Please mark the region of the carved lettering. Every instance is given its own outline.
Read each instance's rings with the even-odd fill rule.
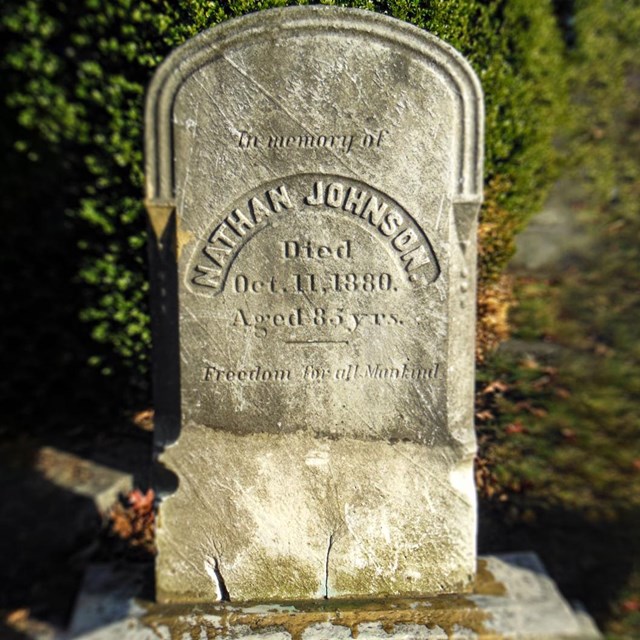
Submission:
[[[227,263],[227,256],[231,254],[232,252],[220,246],[217,247],[210,244],[206,244],[202,252],[220,269]],[[209,268],[200,265],[196,265],[196,270],[203,271]]]
[[[194,276],[194,283],[199,285],[216,289],[220,286],[221,271],[199,265],[196,266],[197,275]]]
[[[356,292],[373,293],[381,293],[394,292],[398,290],[393,284],[393,276],[389,273],[315,273],[293,273],[287,278],[273,276],[262,278],[238,273],[233,276],[231,283],[231,292],[238,294],[273,294],[277,295],[285,293],[300,294],[306,295],[310,293],[322,295],[336,293],[352,293]],[[287,242],[283,250],[287,258],[295,257],[297,249],[295,243]],[[336,250],[337,257],[344,258],[350,255],[350,246],[346,244]],[[326,257],[322,250],[328,247],[318,247],[318,253],[320,258]]]
[[[399,212],[395,211],[389,211],[384,218],[383,222],[380,224],[379,229],[382,234],[386,236],[391,236],[395,231],[399,229],[404,222],[403,216]]]
[[[311,309],[300,307],[274,311],[271,309],[267,311],[238,308],[232,315],[229,326],[236,328],[249,330],[255,337],[265,338],[272,328],[330,328],[341,327],[349,334],[364,327],[377,327],[381,328],[400,327],[408,321],[402,317],[400,313],[364,312],[356,312],[339,307],[331,307],[319,306]]]
[[[387,380],[396,380],[400,379],[407,380],[420,380],[437,378],[439,365],[437,363],[434,367],[427,369],[420,367],[410,367],[404,363],[401,367],[389,366],[385,366],[378,364],[373,365],[367,365],[365,370],[364,377]]]
[[[299,135],[291,135],[271,134],[262,136],[243,130],[239,131],[237,147],[243,150],[255,149],[265,147],[274,150],[280,150],[294,148],[303,150],[312,149],[327,149],[334,152],[341,152],[349,155],[354,147],[361,149],[380,148],[389,136],[389,131],[383,129],[373,133],[346,133],[336,134],[324,133],[317,135],[310,133]]]
[[[299,211],[299,206],[352,214],[351,220],[373,233],[399,257],[399,264],[407,274],[409,282],[417,284],[429,284],[437,278],[440,272],[436,257],[424,232],[410,215],[397,204],[373,188],[348,178],[316,179],[312,176],[295,176],[290,179],[293,187],[287,182],[264,188],[260,193],[249,194],[244,202],[240,201],[215,228],[196,255],[203,256],[209,261],[204,263],[197,257],[191,269],[190,282],[195,285],[219,293],[225,285],[229,269],[242,249],[258,230],[264,228],[274,214],[283,215],[290,211]],[[330,258],[346,260],[352,258],[353,242],[350,238],[333,245],[317,242],[312,239],[291,239],[281,240],[281,255],[285,260],[294,259],[325,260]],[[316,292],[341,291],[340,284],[337,280],[335,285],[322,285]],[[292,144],[290,137],[273,140],[273,145]],[[352,282],[345,279],[343,289],[350,292]],[[298,285],[293,292],[302,290]],[[273,287],[270,293],[278,293]]]
[[[226,235],[229,230],[226,221],[225,221],[214,230],[209,239],[209,243],[213,245],[219,243],[228,247],[233,248],[236,244],[236,240]]]
[[[332,207],[337,208],[341,207],[343,203],[344,193],[344,186],[340,183],[331,183],[327,189],[326,200],[326,204]]]
[[[271,211],[266,207],[258,197],[253,197],[249,202],[248,206],[251,213],[253,217],[254,223],[257,224],[261,222],[263,218],[269,217],[271,215]]]
[[[291,371],[288,369],[269,369],[261,367],[260,365],[246,369],[235,369],[235,370],[219,368],[215,366],[208,365],[204,367],[203,380],[207,382],[231,382],[238,381],[243,382],[247,381],[252,382],[288,382],[291,378]]]
[[[237,235],[244,236],[247,230],[250,230],[254,225],[244,213],[238,209],[236,209],[226,218],[227,225],[229,225]]]
[[[350,153],[355,137],[353,134],[331,135],[319,135],[305,134],[307,135],[292,136],[270,135],[267,142],[268,147],[274,149],[296,148],[303,149],[325,148],[344,152],[346,154]]]
[[[291,209],[293,205],[290,199],[285,185],[281,185],[280,187],[274,189],[270,189],[267,194],[274,212],[280,212],[284,206],[284,208]]]
[[[325,382],[332,381],[349,382],[368,379],[383,380],[387,383],[406,381],[414,382],[419,381],[434,380],[439,377],[440,363],[424,366],[410,366],[405,363],[399,365],[393,364],[348,362],[332,368],[308,363],[301,368],[293,370],[285,368],[270,368],[260,365],[231,369],[209,364],[203,366],[202,380],[206,382],[221,383],[290,382],[299,379],[314,382]]]
[[[377,196],[352,186],[347,191],[341,181],[330,182],[325,189],[323,181],[316,181],[313,186],[311,194],[307,195],[303,201],[312,206],[328,205],[333,208],[340,208],[357,216],[377,229],[381,235],[391,240],[392,247],[400,253],[405,271],[411,272],[410,280],[415,282],[414,272],[434,261],[433,253],[426,238],[416,225],[412,228],[407,220],[399,210],[389,208],[389,204]]]
[[[306,196],[304,200],[307,204],[314,206],[322,204],[324,200],[324,186],[322,181],[318,181],[314,183],[313,188],[312,194]]]
[[[348,192],[348,196],[344,204],[345,211],[349,211],[359,216],[369,198],[369,194],[365,191],[361,191],[354,187],[351,187]]]
[[[336,259],[348,259],[352,257],[351,249],[352,245],[352,240],[345,240],[336,245],[331,246],[325,245],[318,245],[310,241],[304,241],[288,240],[281,243],[283,248],[282,255],[285,259],[292,258],[323,259],[328,257],[332,257]]]
[[[246,206],[249,215],[239,208],[234,208],[210,235],[207,242],[202,249],[202,254],[208,258],[215,266],[217,270],[208,265],[198,263],[194,267],[195,274],[192,278],[193,284],[219,290],[223,285],[226,271],[240,248],[238,240],[243,241],[247,239],[259,224],[273,213],[294,207],[284,184],[266,191],[265,198],[270,204],[271,209],[257,196],[250,197]],[[217,280],[212,279],[214,272],[217,276]],[[214,282],[218,283],[215,287]]]
[[[388,204],[385,202],[378,203],[378,199],[376,196],[372,196],[367,203],[367,204],[360,216],[374,226],[377,227],[379,226],[385,213],[388,208]]]

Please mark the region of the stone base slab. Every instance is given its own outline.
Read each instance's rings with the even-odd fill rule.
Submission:
[[[536,555],[530,552],[480,558],[474,592],[463,595],[448,595],[408,599],[326,600],[292,603],[157,604],[145,598],[151,572],[127,567],[94,566],[90,569],[78,599],[68,637],[85,640],[343,640],[424,640],[519,639],[536,640],[567,639],[594,640],[602,637],[587,614],[574,611],[561,595]]]

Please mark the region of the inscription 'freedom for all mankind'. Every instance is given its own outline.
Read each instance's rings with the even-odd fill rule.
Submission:
[[[410,366],[405,363],[396,367],[378,364],[362,366],[357,364],[352,364],[332,370],[326,368],[318,369],[308,364],[301,371],[302,379],[319,381],[328,377],[334,380],[350,381],[360,379],[397,380],[405,380],[416,381],[438,378],[439,363],[428,369],[421,367]],[[203,380],[217,382],[288,382],[297,378],[290,368],[270,369],[258,365],[254,367],[232,370],[227,370],[211,365],[206,365],[203,371]]]

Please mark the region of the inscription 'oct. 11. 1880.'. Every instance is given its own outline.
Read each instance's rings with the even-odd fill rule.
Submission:
[[[216,295],[226,287],[230,268],[248,242],[268,226],[272,218],[302,211],[312,215],[318,211],[331,212],[338,216],[346,216],[356,224],[378,238],[384,250],[389,252],[397,261],[407,280],[417,287],[433,283],[439,276],[440,268],[432,247],[426,235],[411,215],[396,202],[373,187],[352,179],[337,176],[317,175],[302,175],[283,179],[254,190],[232,205],[228,214],[211,230],[206,241],[199,244],[192,259],[187,278],[197,292]],[[336,273],[324,275],[322,283],[312,274],[297,274],[290,283],[276,282],[274,277],[251,282],[236,278],[232,284],[236,292],[247,293],[294,291],[319,293],[360,291],[369,292],[390,290],[392,277],[386,273]],[[340,240],[330,244],[292,237],[282,239],[281,259],[346,260],[351,257],[352,246],[349,239]]]

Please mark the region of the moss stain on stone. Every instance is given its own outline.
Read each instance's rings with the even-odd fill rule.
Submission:
[[[499,596],[507,596],[507,591],[504,584],[496,580],[492,573],[489,571],[487,561],[483,559],[479,559],[478,561],[476,578],[474,592],[482,595]]]
[[[260,605],[264,611],[256,611],[256,605],[247,602],[242,606],[215,604],[197,606],[182,604],[160,606],[148,604],[143,623],[158,633],[161,627],[166,627],[170,632],[172,640],[188,637],[200,640],[203,630],[207,638],[212,639],[228,634],[232,628],[246,627],[255,633],[278,630],[287,632],[293,640],[301,640],[305,631],[313,626],[326,623],[349,629],[352,638],[357,638],[361,624],[379,624],[386,633],[392,634],[398,625],[418,625],[432,630],[439,627],[450,637],[462,629],[472,631],[487,640],[500,637],[485,628],[485,623],[491,616],[466,596],[436,596],[431,598],[415,599],[353,600],[311,601],[300,603],[289,603],[287,611],[276,605]],[[489,580],[487,584],[499,584]]]
[[[244,627],[254,632],[283,631],[289,634],[292,640],[301,640],[305,631],[313,626],[326,623],[349,629],[351,638],[357,639],[362,624],[379,624],[386,634],[392,634],[398,625],[418,625],[433,631],[437,626],[451,638],[462,630],[472,631],[484,640],[497,640],[503,636],[486,628],[485,623],[491,619],[491,614],[481,608],[467,595],[454,594],[411,598],[402,597],[333,599],[272,602],[177,604],[159,604],[140,602],[147,612],[142,621],[160,637],[165,638],[160,629],[164,627],[169,630],[171,640],[181,640],[185,637],[201,640],[203,630],[209,640],[228,635],[233,628]],[[507,595],[507,588],[489,571],[487,560],[479,559],[472,595],[501,597]],[[305,579],[297,566],[291,580]],[[267,584],[273,576],[262,575]]]
[[[284,555],[280,555],[275,557],[264,557],[262,562],[257,562],[254,567],[254,571],[251,580],[254,588],[265,594],[265,600],[285,600],[295,593],[307,593],[309,598],[315,597],[323,591],[317,568],[310,564],[306,565],[294,558]],[[272,569],[277,566],[277,573]],[[232,600],[235,594],[230,593]]]
[[[412,553],[411,563],[404,556],[400,562],[400,567],[393,573],[381,573],[377,567],[371,566],[359,569],[357,574],[333,566],[331,570],[329,588],[335,592],[352,594],[357,598],[359,594],[369,594],[374,584],[378,598],[387,597],[387,594],[395,594],[391,597],[418,598],[431,594],[455,593],[460,594],[473,592],[473,582],[469,580],[468,573],[460,570],[444,577],[449,588],[445,591],[437,577],[426,572],[422,575],[411,579],[405,576],[402,566],[407,565],[429,566],[443,555],[455,557],[456,545],[450,542],[437,544],[427,541],[422,543],[419,549]],[[382,566],[394,566],[398,561],[393,551],[385,544],[376,545],[372,543],[369,548],[370,556],[378,559]]]

